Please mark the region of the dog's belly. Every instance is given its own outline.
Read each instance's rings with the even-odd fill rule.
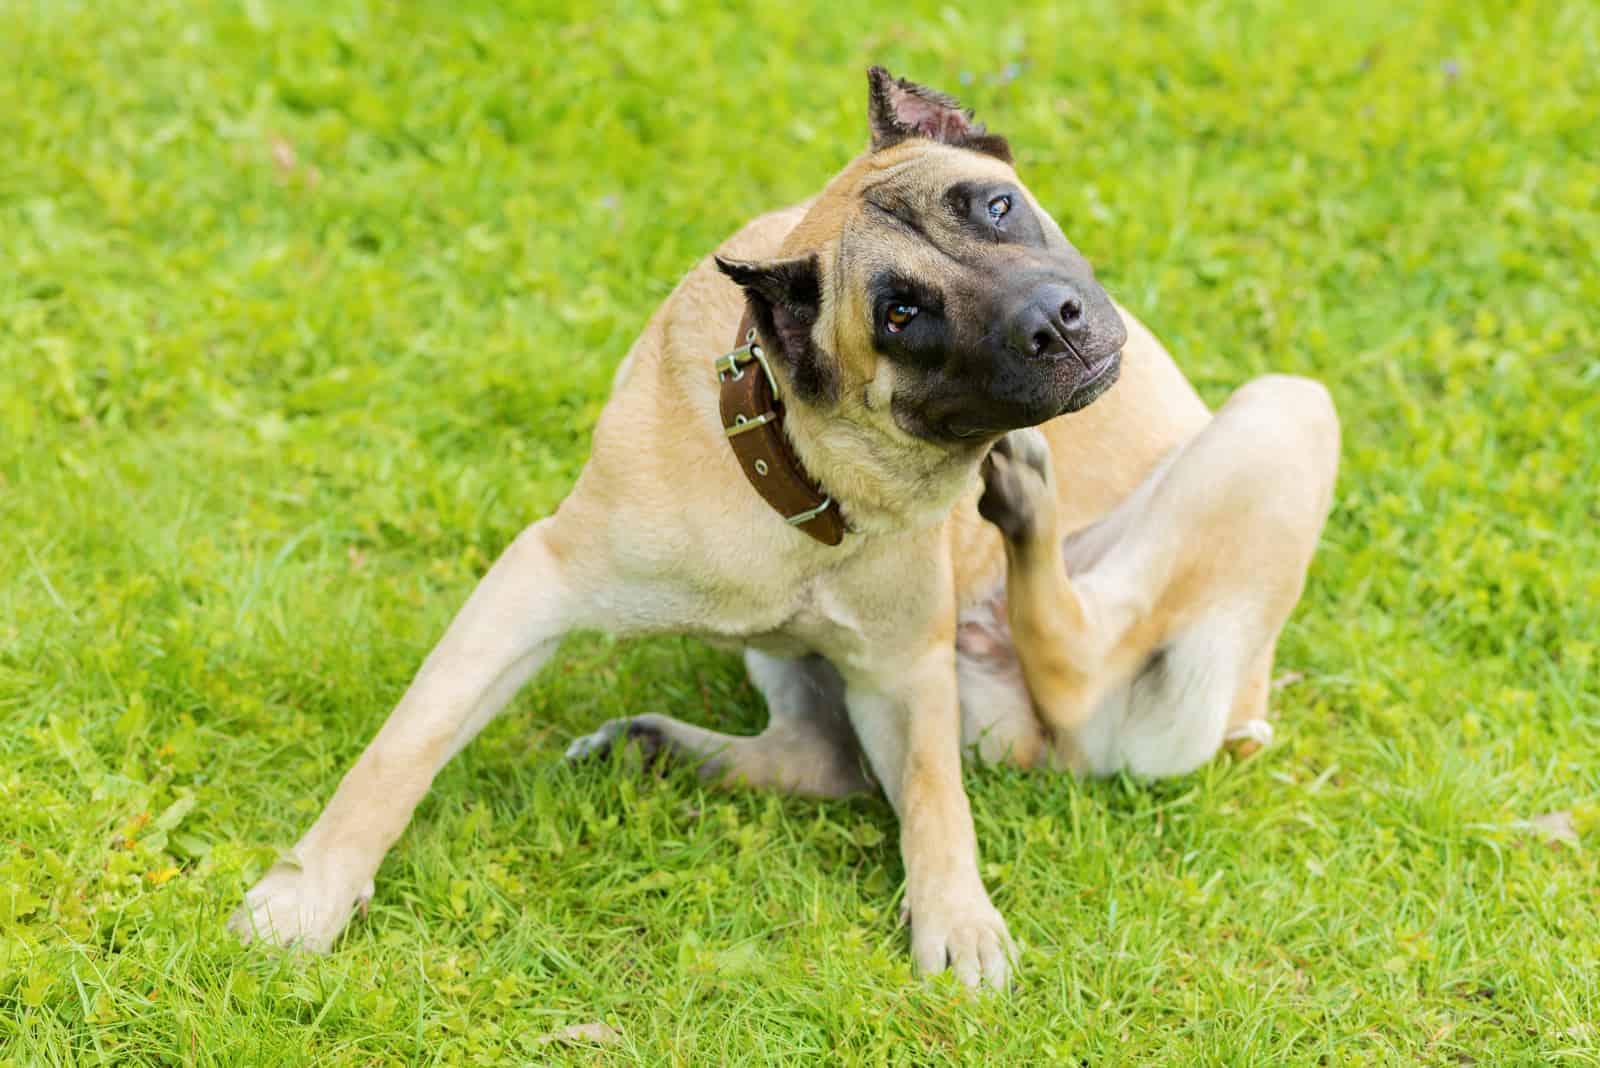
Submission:
[[[1014,761],[1030,767],[1048,762],[1095,778],[1125,772],[1154,779],[1189,773],[1214,756],[1224,741],[1231,704],[1238,686],[1237,665],[1245,660],[1240,647],[1241,633],[1224,614],[1170,635],[1161,648],[1128,676],[1112,681],[1087,721],[1069,738],[1056,739],[1054,761],[1045,760],[1049,733],[1038,721],[1016,651],[1007,616],[1005,587],[1002,582],[959,615],[956,646],[963,744],[989,763]],[[1073,537],[1064,544],[1069,570],[1073,570]]]
[[[1044,740],[1015,650],[1006,615],[1006,597],[1003,576],[999,582],[990,582],[958,616],[956,639],[957,680],[964,751],[975,751],[985,763],[1015,762],[1023,766],[1035,766],[1044,758]]]
[[[743,639],[732,639],[725,637],[703,637],[706,642],[714,647],[727,652],[739,653],[747,649],[753,649],[771,656],[789,659],[799,659],[816,651],[803,640],[787,633],[778,631]]]

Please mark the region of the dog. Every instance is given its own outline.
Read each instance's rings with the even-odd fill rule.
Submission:
[[[323,951],[374,892],[373,875],[441,767],[479,732],[573,629],[690,634],[740,650],[771,715],[761,735],[735,738],[655,714],[608,722],[570,747],[569,759],[585,759],[626,740],[695,766],[704,778],[829,798],[880,788],[898,814],[913,962],[923,975],[950,969],[968,987],[1008,985],[1016,947],[981,880],[962,754],[1029,767],[1157,776],[1184,773],[1210,757],[1229,734],[1263,735],[1275,640],[1299,595],[1331,501],[1340,429],[1328,392],[1310,380],[1273,376],[1246,384],[1213,415],[1147,328],[1106,295],[1087,262],[1017,176],[1008,144],[950,97],[874,68],[869,73],[869,146],[808,202],[754,219],[682,280],[620,363],[585,469],[557,511],[525,529],[490,568],[312,827],[248,892],[229,924],[241,937]]]

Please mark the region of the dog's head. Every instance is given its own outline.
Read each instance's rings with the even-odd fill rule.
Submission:
[[[1006,140],[985,131],[954,99],[873,68],[869,76],[870,149],[830,183],[786,242],[783,258],[765,262],[717,261],[724,272],[745,288],[759,328],[778,357],[793,394],[812,406],[859,402],[901,434],[951,449],[987,445],[1002,433],[1084,407],[1115,383],[1127,334],[1122,320],[1088,264],[1016,176]]]

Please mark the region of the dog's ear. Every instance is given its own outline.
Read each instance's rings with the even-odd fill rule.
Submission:
[[[816,343],[811,333],[821,310],[821,266],[816,254],[806,256],[761,262],[732,260],[719,255],[714,258],[719,269],[743,288],[757,328],[774,348],[795,393],[811,403],[836,399],[838,385],[830,357]]]
[[[869,120],[873,151],[884,149],[908,138],[919,137],[993,156],[1009,163],[1012,159],[1009,145],[1003,137],[988,133],[983,125],[974,121],[972,112],[950,96],[904,79],[896,78],[880,65],[869,69]]]

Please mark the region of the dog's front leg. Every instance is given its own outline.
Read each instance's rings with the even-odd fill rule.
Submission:
[[[581,571],[573,566],[552,517],[526,529],[492,566],[423,665],[397,707],[340,784],[322,815],[297,843],[250,891],[228,925],[245,940],[256,938],[325,952],[356,909],[371,897],[376,869],[443,765],[481,730],[551,653],[563,632],[586,621],[578,617],[588,599]]]
[[[920,973],[931,974],[950,968],[969,989],[985,982],[998,990],[1007,987],[1015,949],[1004,920],[992,904],[979,874],[975,833],[970,806],[963,787],[953,635],[941,635],[908,661],[894,658],[892,671],[848,679],[846,699],[852,723],[877,777],[899,817],[907,883],[906,898],[911,919],[913,960]]]

